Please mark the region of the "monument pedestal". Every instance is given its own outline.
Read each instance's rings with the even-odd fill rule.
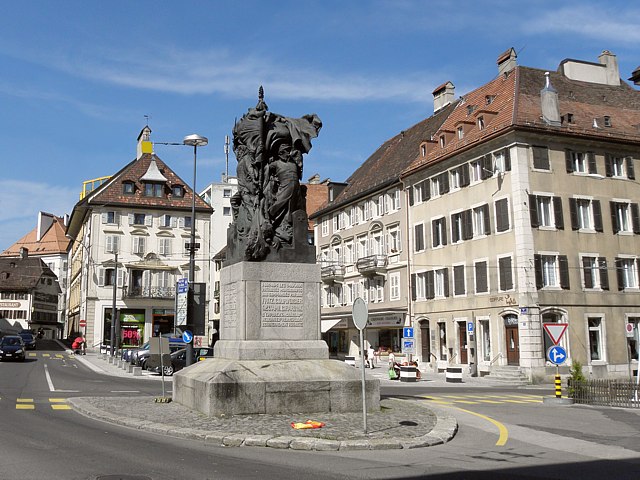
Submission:
[[[173,400],[208,415],[297,413],[308,412],[345,412],[362,410],[361,375],[359,371],[341,361],[328,359],[328,347],[321,338],[320,325],[320,267],[315,264],[302,264],[263,262],[240,262],[224,268],[221,272],[222,317],[220,323],[220,339],[214,347],[214,359],[198,363],[177,373],[173,381]],[[371,410],[379,410],[379,380],[366,380],[367,407]]]

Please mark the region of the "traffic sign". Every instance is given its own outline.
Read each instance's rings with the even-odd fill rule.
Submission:
[[[86,320],[82,319],[80,320],[79,321],[79,326],[84,328],[85,326],[86,328],[87,324]]]
[[[188,344],[189,342],[190,344],[193,339],[193,335],[191,331],[187,330],[185,330],[182,335],[182,338],[184,342]]]
[[[567,357],[566,350],[562,347],[558,345],[554,345],[548,349],[547,353],[547,357],[550,361],[556,365],[560,365],[560,364],[564,363]]]
[[[407,354],[415,354],[415,342],[413,338],[403,338],[402,341],[402,353]]]
[[[474,331],[474,323],[472,321],[468,321],[470,322],[467,322],[467,332],[469,333],[473,333]]]
[[[403,337],[406,338],[414,338],[414,328],[412,327],[404,327],[403,330]]]
[[[634,336],[634,324],[632,323],[626,323],[625,326],[626,337],[629,338],[633,338]]]
[[[180,278],[177,283],[177,293],[181,294],[182,293],[187,293],[188,291],[188,280],[185,278]]]
[[[355,299],[353,304],[352,313],[353,320],[355,325],[359,330],[363,330],[366,326],[368,318],[368,309],[367,305],[362,298],[359,297]]]
[[[554,344],[555,346],[559,343],[561,339],[568,327],[568,323],[544,323],[543,326],[545,330]]]

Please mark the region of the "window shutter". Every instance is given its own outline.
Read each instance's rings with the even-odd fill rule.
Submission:
[[[103,268],[99,268],[98,271],[98,286],[104,286],[105,278],[105,269]]]
[[[492,161],[491,156],[492,155],[488,154],[483,157],[482,156],[481,167],[481,179],[485,179],[490,178],[493,174]]]
[[[594,152],[587,152],[588,168],[589,173],[592,174],[597,174],[597,167],[596,160]]]
[[[475,270],[476,292],[479,293],[486,292],[488,291],[487,278],[487,273],[486,262],[479,262],[475,264]]]
[[[560,284],[562,289],[566,290],[570,290],[569,270],[568,265],[568,259],[566,255],[559,255],[558,257],[560,277]]]
[[[608,273],[607,262],[605,257],[599,257],[598,260],[599,269],[600,277],[600,285],[603,290],[609,290],[609,280]]]
[[[501,199],[495,202],[496,218],[496,231],[501,232],[505,231],[509,229],[509,224],[508,199]]]
[[[631,203],[630,206],[631,210],[632,226],[634,234],[640,234],[640,214],[639,207],[638,203]]]
[[[622,260],[616,256],[615,261],[616,273],[618,285],[618,290],[620,291],[624,290],[624,278],[622,266]]]
[[[133,213],[129,213],[128,216],[128,223],[129,225],[133,225],[134,223],[134,215]]]
[[[505,171],[511,171],[511,167],[510,150],[509,148],[505,148],[503,151],[504,157],[504,165]]]
[[[118,212],[114,212],[114,222],[116,225],[120,225],[120,220],[121,214]]]
[[[585,288],[594,288],[594,282],[591,267],[591,265],[589,261],[589,257],[583,257],[582,261],[583,265],[584,285]]]
[[[171,247],[172,243],[171,239],[166,239],[165,242],[165,255],[171,255],[172,251],[171,252],[172,248]]]
[[[465,187],[469,185],[470,181],[469,164],[465,164],[460,167],[461,183],[461,187]]]
[[[534,254],[535,275],[536,287],[537,289],[541,289],[543,287],[542,268],[542,256],[538,254]]]
[[[568,149],[565,150],[565,154],[566,172],[569,173],[573,173],[574,171],[572,152],[572,151]]]
[[[411,297],[414,302],[417,298],[416,285],[416,274],[411,274]]]
[[[605,155],[605,173],[606,177],[612,177],[613,173],[612,164],[612,158],[611,154],[607,153]]]
[[[423,181],[422,192],[422,198],[421,196],[422,201],[426,201],[430,199],[431,195],[430,194],[430,182],[428,181]]]
[[[113,251],[114,253],[118,253],[120,250],[120,237],[118,236],[114,236],[113,239],[113,245],[114,249]]]
[[[185,219],[184,217],[180,217],[180,218],[176,220],[178,220],[178,227],[180,228],[184,228],[185,224]]]
[[[119,268],[117,274],[117,286],[119,287],[123,287],[124,283],[125,273],[123,269],[121,268]]]
[[[633,157],[629,156],[625,158],[626,162],[626,166],[627,174],[628,179],[635,179],[634,166],[634,161]]]
[[[435,297],[434,278],[434,271],[432,270],[427,272],[426,273],[426,298],[429,299],[434,299]]]
[[[457,265],[453,267],[453,275],[454,295],[465,295],[465,290],[464,286],[465,284],[464,280],[464,275],[465,271],[463,265]]]
[[[537,196],[529,193],[529,200],[530,220],[532,228],[536,228],[539,227]]]
[[[473,223],[472,210],[469,209],[462,212],[463,228],[462,235],[463,233],[463,240],[469,240],[473,238]]]
[[[575,198],[569,198],[570,210],[571,221],[572,229],[574,231],[579,229],[579,225],[577,209],[577,202]]]
[[[409,186],[406,191],[407,191],[408,196],[409,206],[413,206],[414,204],[413,186]]]
[[[107,212],[102,212],[101,217],[101,222],[102,224],[106,224],[108,221],[108,216]]]
[[[598,232],[603,232],[603,227],[602,216],[601,205],[600,200],[593,200],[592,202],[594,218],[595,230]]]
[[[555,225],[558,230],[563,230],[564,228],[563,212],[562,205],[562,201],[560,197],[553,197],[553,205],[554,209]]]
[[[443,271],[444,295],[445,297],[449,297],[450,293],[449,274],[449,268],[445,268],[441,271]]]
[[[533,164],[534,168],[544,170],[549,170],[549,165],[548,148],[541,146],[532,146],[533,154]]]
[[[105,253],[110,253],[114,251],[113,248],[113,242],[114,236],[109,235],[107,236],[106,237]]]
[[[444,173],[440,175],[440,192],[438,192],[442,195],[448,193],[450,190],[449,177],[448,172],[444,172]]]
[[[490,223],[489,206],[490,205],[486,204],[482,206],[482,207],[484,223],[484,234],[486,235],[490,235]]]
[[[613,233],[616,234],[620,231],[620,228],[618,220],[617,211],[617,206],[616,202],[610,201],[610,211],[612,227]]]
[[[447,226],[446,217],[442,217],[441,222],[442,220],[442,236],[441,240],[442,240],[441,244],[443,245],[447,245]]]

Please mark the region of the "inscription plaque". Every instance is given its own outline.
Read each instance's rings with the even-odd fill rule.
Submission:
[[[261,327],[303,327],[304,295],[304,284],[301,282],[261,282]]]
[[[223,309],[222,320],[224,328],[235,328],[237,324],[237,283],[231,283],[225,286],[223,298]]]

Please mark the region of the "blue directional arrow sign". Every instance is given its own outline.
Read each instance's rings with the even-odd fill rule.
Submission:
[[[549,361],[556,365],[559,365],[565,362],[567,355],[566,351],[562,346],[556,345],[549,348],[547,352],[547,357]]]
[[[414,328],[412,327],[404,327],[403,330],[403,337],[406,338],[413,338],[414,336]]]
[[[187,330],[185,330],[182,335],[182,338],[184,342],[188,344],[189,342],[190,344],[193,339],[193,335],[191,331]]]

